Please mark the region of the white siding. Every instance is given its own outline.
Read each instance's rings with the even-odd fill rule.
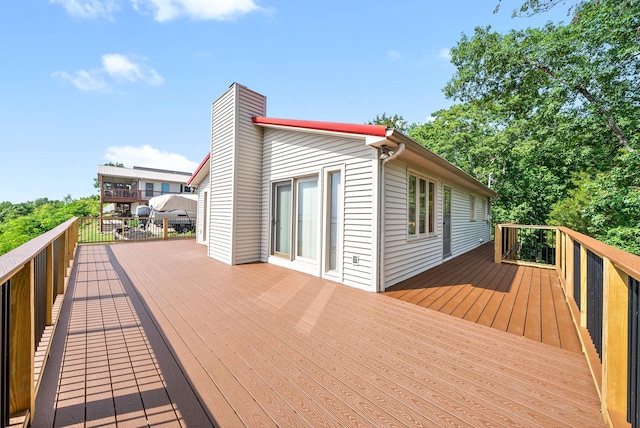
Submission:
[[[211,204],[210,216],[212,217],[208,253],[210,257],[231,264],[232,260],[233,214],[233,177],[235,143],[234,139],[235,129],[235,103],[236,93],[234,85],[212,105],[211,169],[210,167],[211,192],[210,196]]]
[[[459,187],[452,187],[452,256],[455,257],[475,248],[479,245],[490,240],[490,226],[488,222],[484,220],[482,213],[482,196],[475,194],[476,208],[475,206],[476,218],[475,222],[471,220],[470,197],[473,193],[466,189]]]
[[[443,259],[442,236],[443,231],[442,224],[443,185],[452,188],[452,217],[451,221],[452,239],[452,256],[457,256],[476,247],[490,239],[489,223],[481,219],[481,197],[476,195],[477,205],[478,221],[470,221],[469,197],[470,191],[446,182],[429,172],[412,169],[399,159],[385,165],[384,224],[384,242],[383,267],[385,288],[395,284],[442,263]],[[434,181],[437,194],[435,196],[435,216],[436,236],[409,237],[407,228],[408,220],[407,183],[409,171]]]
[[[197,209],[196,230],[196,242],[201,243],[206,243],[208,239],[203,235],[205,218],[204,213],[204,194],[208,193],[209,197],[208,198],[209,206],[210,204],[210,175],[207,175],[198,186],[198,205]],[[210,205],[207,210],[205,211],[210,212]]]
[[[311,175],[318,175],[319,185],[323,185],[322,170],[326,167],[344,167],[344,203],[342,215],[342,283],[371,291],[375,290],[373,282],[374,233],[376,226],[374,222],[374,172],[377,165],[375,158],[375,150],[367,147],[362,139],[283,130],[265,129],[263,162],[262,213],[262,260],[266,261],[269,255],[270,207],[271,182],[275,181]],[[359,262],[356,267],[353,263],[353,256],[358,256]],[[316,272],[320,275],[320,265]]]
[[[263,131],[261,127],[253,124],[252,116],[264,116],[266,112],[266,98],[242,86],[237,86],[236,135],[235,167],[234,240],[233,264],[260,261],[261,211],[261,203],[262,141]]]

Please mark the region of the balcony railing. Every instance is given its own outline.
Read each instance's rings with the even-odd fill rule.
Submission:
[[[640,257],[625,252],[567,228],[561,227],[502,224],[495,227],[495,263],[535,264],[544,267],[556,269],[560,278],[597,388],[601,399],[602,412],[609,426],[625,426],[640,427],[638,396],[640,392],[640,370],[637,363],[640,353]]]
[[[180,192],[174,192],[143,190],[121,189],[102,189],[101,194],[102,200],[106,202],[127,202],[146,201],[153,197],[165,194],[180,194]]]
[[[72,219],[0,257],[0,426],[22,424],[31,419],[34,413],[35,399],[49,351],[63,296],[68,282],[69,268],[74,257],[77,241],[77,219]]]

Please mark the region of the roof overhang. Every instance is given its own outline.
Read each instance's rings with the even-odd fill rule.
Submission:
[[[186,184],[190,187],[197,187],[206,177],[210,171],[210,153],[208,153],[189,179]]]
[[[382,125],[352,124],[345,123],[299,120],[259,117],[252,117],[252,123],[265,127],[317,133],[327,133],[335,135],[370,137],[385,137],[387,132],[387,127]]]
[[[500,195],[473,177],[401,132],[394,129],[389,129],[386,138],[367,141],[370,146],[378,148],[385,146],[392,151],[396,151],[402,142],[405,146],[405,151],[399,157],[408,164],[420,169],[431,171],[449,182],[457,184],[470,189],[481,195],[492,198],[496,198]]]

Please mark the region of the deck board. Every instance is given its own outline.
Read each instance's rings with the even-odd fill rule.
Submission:
[[[574,352],[581,353],[580,344],[560,282],[554,270],[507,264],[494,264],[493,259],[493,245],[489,243],[387,289],[383,294],[476,323]]]
[[[89,384],[85,378],[69,378],[76,363],[71,357],[77,335],[85,339],[78,342],[77,367],[98,368],[108,356],[115,416],[119,426],[135,426],[139,411],[149,418],[150,426],[306,426],[603,426],[597,395],[583,355],[527,339],[380,294],[372,294],[276,266],[258,263],[230,267],[206,257],[205,248],[190,241],[155,242],[79,248],[79,255],[99,273],[85,275],[83,281],[76,281],[74,297],[101,295],[97,300],[75,298],[72,314],[69,325],[76,330],[63,338],[68,352],[56,373],[61,388],[76,380],[75,389],[83,391]],[[470,274],[483,286],[474,288],[472,281],[449,283],[445,292],[433,286],[416,292],[423,279],[416,278],[393,293],[419,302],[448,302],[457,297],[464,303],[466,287],[477,291],[466,304],[465,314],[477,320],[499,318],[508,293],[499,302],[494,298],[510,279],[524,279],[524,275],[506,268],[491,270],[480,250],[467,262],[457,259],[454,272],[429,273],[429,280],[461,281]],[[96,415],[87,424],[102,422],[114,416],[97,412],[105,402],[95,402]],[[100,318],[87,317],[87,304],[102,304]],[[86,340],[90,337],[96,353],[87,357]],[[187,419],[200,406],[201,420]],[[101,332],[89,324],[100,321],[104,324]],[[434,300],[422,291],[438,292]],[[60,412],[70,409],[58,401]],[[53,378],[47,365],[45,379]],[[187,400],[180,393],[192,390]],[[489,311],[477,308],[480,301]],[[106,380],[95,374],[96,383]]]

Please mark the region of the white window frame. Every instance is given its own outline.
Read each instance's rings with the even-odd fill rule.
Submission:
[[[324,202],[323,211],[323,230],[321,236],[324,241],[324,246],[322,266],[323,266],[322,273],[323,277],[330,278],[342,282],[343,256],[343,231],[344,193],[345,170],[344,165],[335,165],[337,166],[325,167],[323,173],[323,198]],[[336,269],[330,269],[330,224],[331,220],[330,215],[332,190],[331,187],[330,178],[332,173],[340,173],[341,183],[337,196],[337,236]]]
[[[477,199],[475,195],[470,193],[469,198],[469,205],[470,221],[474,222],[475,221],[477,220],[477,214],[476,209]]]
[[[414,239],[424,237],[430,237],[437,236],[437,227],[436,222],[437,214],[437,185],[436,181],[413,171],[409,171],[407,178],[407,234],[409,239]],[[416,201],[413,211],[413,217],[415,221],[412,234],[411,221],[411,209],[410,190],[412,177],[415,178],[414,201]],[[421,183],[424,183],[425,187],[424,198],[421,198]],[[421,205],[424,205],[424,219],[420,220],[421,209]],[[429,207],[429,201],[433,204],[431,210]],[[424,231],[421,233],[421,226],[424,226]]]
[[[318,266],[322,263],[321,244],[320,234],[322,227],[323,215],[319,210],[317,221],[317,242],[316,255],[317,259],[312,259],[297,255],[298,251],[298,227],[297,223],[298,209],[298,183],[306,181],[316,181],[318,197],[317,206],[323,208],[322,199],[322,194],[324,185],[322,172],[319,172],[292,177],[286,176],[281,178],[273,177],[270,180],[270,192],[269,196],[270,214],[270,219],[274,219],[275,213],[274,185],[281,183],[290,183],[291,187],[291,214],[290,237],[290,253],[286,256],[281,256],[274,251],[275,240],[272,220],[270,220],[269,229],[269,260],[274,261],[277,265],[280,260],[295,263],[300,263],[312,266]],[[315,272],[315,270],[307,272],[309,273]]]

